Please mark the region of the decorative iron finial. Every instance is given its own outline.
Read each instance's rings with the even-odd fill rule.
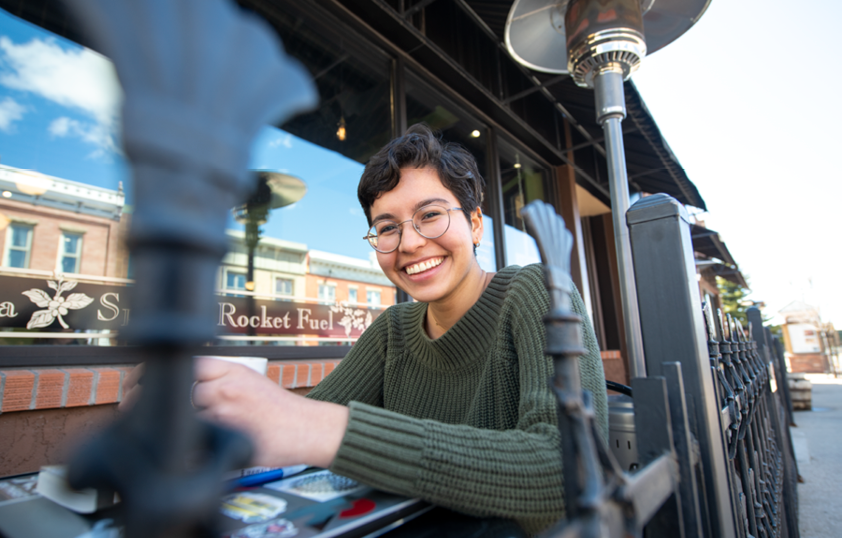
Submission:
[[[562,218],[556,214],[555,209],[550,205],[540,201],[533,201],[521,210],[521,215],[526,225],[527,231],[535,240],[544,265],[547,285],[551,297],[552,309],[560,308],[569,309],[570,305],[569,293],[571,292],[570,259],[573,243],[572,235],[566,227]]]
[[[725,329],[725,325],[723,317],[723,313],[721,309],[717,308],[716,313],[716,330],[717,340],[722,341],[727,340]]]

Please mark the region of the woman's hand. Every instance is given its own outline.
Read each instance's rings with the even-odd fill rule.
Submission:
[[[124,379],[122,383],[122,392],[123,396],[121,401],[118,406],[118,409],[123,412],[127,411],[132,408],[140,397],[141,387],[139,382],[145,370],[145,363],[141,363],[134,368]]]
[[[255,446],[254,465],[284,466],[302,463],[326,468],[330,466],[339,448],[348,423],[348,409],[340,405],[307,399],[287,391],[267,378],[242,365],[208,358],[197,358],[195,364],[195,383],[192,396],[194,406],[200,409],[199,416],[241,431],[251,438]]]

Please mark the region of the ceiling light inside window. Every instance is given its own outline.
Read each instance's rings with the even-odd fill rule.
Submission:
[[[346,126],[345,121],[343,116],[340,120],[336,134],[338,140],[343,141],[346,139]]]
[[[480,137],[481,136],[481,132],[478,130],[473,130],[471,133],[471,137],[476,138]]]

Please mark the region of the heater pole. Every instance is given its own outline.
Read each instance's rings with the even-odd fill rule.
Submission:
[[[626,218],[629,207],[628,181],[621,123],[626,115],[623,83],[624,71],[621,65],[614,63],[608,63],[597,68],[593,78],[596,102],[597,121],[602,125],[605,136],[611,203],[622,307],[630,378],[645,377],[646,373],[635,277],[630,241],[630,236]]]

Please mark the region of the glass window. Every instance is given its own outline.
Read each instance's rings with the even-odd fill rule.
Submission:
[[[275,281],[275,293],[278,295],[282,295],[293,296],[293,281],[289,279],[283,278],[277,278]]]
[[[311,344],[313,340],[346,344],[358,339],[362,325],[358,323],[347,327],[337,321],[349,317],[336,303],[350,295],[350,289],[371,284],[392,288],[373,256],[373,249],[362,239],[369,226],[357,199],[357,185],[367,160],[392,138],[392,59],[349,30],[321,20],[306,20],[283,5],[274,5],[266,18],[277,30],[288,53],[302,63],[312,76],[319,94],[318,109],[278,125],[266,125],[253,143],[250,168],[261,171],[275,194],[265,219],[254,203],[239,207],[229,224],[230,249],[224,263],[245,273],[250,264],[254,267],[254,305],[231,302],[226,323],[235,332],[234,324],[248,308],[267,318],[306,315],[312,320],[331,320],[327,329],[310,325],[307,331],[292,332],[297,324],[278,330],[258,327],[247,336],[261,342]],[[276,295],[293,295],[291,307]],[[373,318],[382,310],[372,309]],[[255,245],[247,239],[258,237]]]
[[[132,186],[119,140],[119,115],[122,93],[113,65],[105,57],[0,10],[0,147],[3,153],[0,168],[0,235],[3,268],[14,267],[16,271],[0,271],[0,295],[15,308],[15,317],[0,317],[0,344],[52,344],[60,340],[38,337],[38,333],[63,333],[74,344],[115,345],[118,328],[127,320],[129,308],[124,291],[128,267],[128,254],[123,241],[129,225]],[[92,300],[80,300],[61,317],[44,316],[33,296],[67,299],[71,294]],[[35,296],[22,294],[36,289]],[[84,272],[84,281],[76,276]]]
[[[336,299],[336,286],[332,284],[319,284],[318,291],[318,299],[327,303],[335,303]]]
[[[230,270],[226,270],[225,275],[225,288],[230,290],[246,291],[246,274],[239,272]]]
[[[67,232],[63,232],[61,239],[61,254],[59,270],[64,273],[79,273],[80,269],[82,253],[82,234]]]
[[[348,300],[349,302],[354,303],[358,302],[358,289],[354,287],[349,287],[349,291]]]
[[[367,290],[367,304],[374,306],[379,306],[381,303],[381,292],[378,290]]]
[[[408,125],[423,122],[427,123],[432,129],[440,131],[444,141],[457,143],[463,146],[475,157],[480,174],[487,179],[487,127],[475,117],[437,91],[410,70],[406,72],[406,100]],[[477,258],[482,268],[487,271],[496,271],[493,225],[488,206],[489,197],[485,196],[481,205],[484,217],[484,233],[477,251]]]
[[[350,343],[360,336],[359,322],[348,332],[342,323],[323,324],[340,314],[319,302],[334,302],[350,286],[380,285],[385,303],[394,303],[394,288],[377,265],[371,247],[361,238],[369,228],[355,191],[367,159],[392,138],[392,58],[338,23],[301,17],[295,6],[274,5],[265,17],[277,30],[286,51],[309,71],[319,92],[319,108],[278,125],[266,125],[253,142],[250,169],[267,171],[275,189],[267,219],[245,200],[228,222],[229,249],[218,277],[223,292],[219,299],[220,339],[225,343],[245,341],[278,344],[309,344],[319,338]],[[109,320],[108,308],[129,309],[120,288],[130,284],[132,264],[123,241],[130,225],[133,186],[119,141],[119,116],[122,94],[113,65],[103,56],[0,11],[0,194],[0,262],[29,270],[0,272],[0,292],[15,299],[16,311],[28,310],[13,320],[0,319],[0,339],[3,343],[32,343],[14,332],[24,332],[35,305],[21,291],[37,288],[53,296],[57,290],[43,275],[57,270],[70,274],[84,272],[86,281],[74,289],[94,299],[84,312],[66,319],[72,331],[101,330],[111,333],[105,344],[117,344],[118,323],[97,318],[96,307]],[[311,323],[303,333],[287,322],[300,312],[308,311]],[[330,278],[339,285],[323,290],[316,284]],[[37,229],[17,226],[26,219],[37,220]],[[42,331],[62,330],[57,321]],[[252,327],[255,314],[261,317],[260,327]],[[244,290],[254,291],[254,296],[237,296]],[[292,300],[278,300],[277,295],[292,296]],[[383,309],[370,309],[374,317]],[[115,306],[104,307],[103,298]],[[118,294],[124,303],[113,302]]]
[[[8,226],[6,237],[7,250],[4,259],[4,265],[16,268],[29,268],[30,254],[33,232],[33,226],[19,223],[13,223]]]
[[[534,241],[526,232],[525,224],[520,215],[523,206],[535,200],[542,200],[549,203],[548,170],[501,137],[498,141],[502,192],[504,211],[504,235],[506,243],[506,265],[523,265],[540,262],[540,256]]]

